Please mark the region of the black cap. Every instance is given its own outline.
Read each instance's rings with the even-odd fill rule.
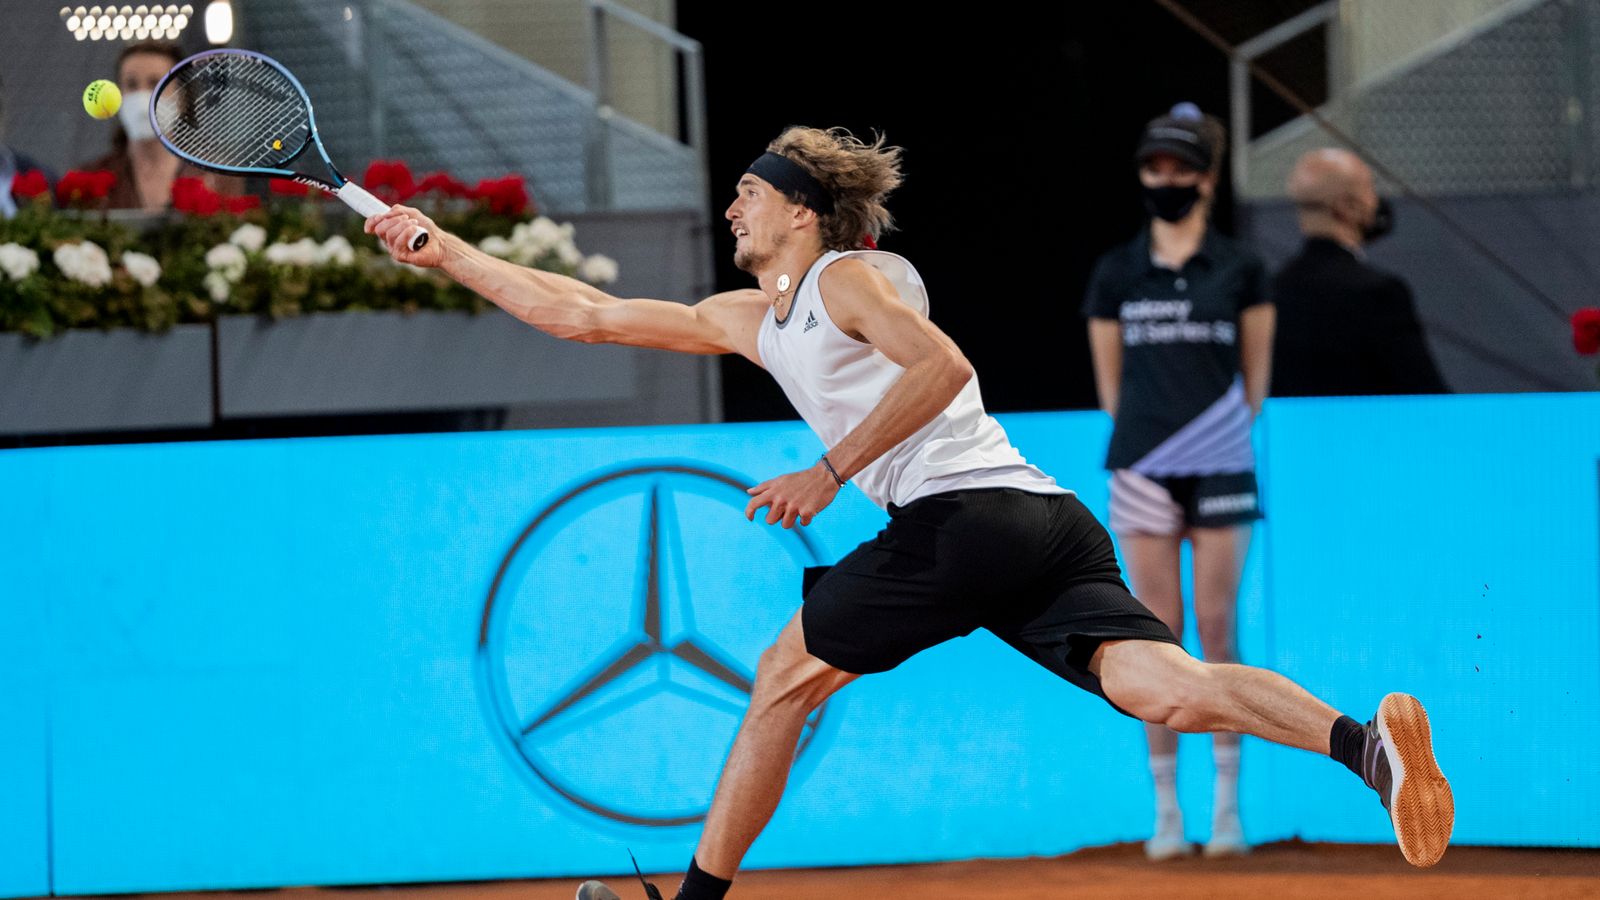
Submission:
[[[1217,151],[1201,130],[1203,115],[1193,103],[1184,102],[1175,105],[1167,115],[1151,120],[1146,126],[1140,140],[1136,154],[1136,161],[1142,163],[1152,156],[1160,154],[1170,155],[1203,172],[1211,170]]]

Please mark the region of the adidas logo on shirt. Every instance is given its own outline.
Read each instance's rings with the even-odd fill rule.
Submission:
[[[802,333],[808,332],[819,324],[814,315],[814,311],[808,311],[807,319],[803,328]]]

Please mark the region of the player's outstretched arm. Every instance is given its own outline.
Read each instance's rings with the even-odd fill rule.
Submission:
[[[668,301],[617,298],[579,280],[517,265],[488,255],[455,235],[449,234],[416,209],[398,205],[367,220],[364,230],[379,237],[394,260],[416,266],[438,268],[522,321],[558,338],[591,343],[615,343],[692,353],[741,353],[759,364],[755,336],[768,302],[759,290],[732,291],[713,296],[693,306]],[[408,249],[406,240],[416,227],[427,227],[432,239],[418,251]]]

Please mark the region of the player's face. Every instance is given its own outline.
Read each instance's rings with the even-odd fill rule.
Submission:
[[[746,174],[739,181],[736,198],[724,213],[736,240],[734,262],[741,270],[754,273],[766,262],[775,256],[787,237],[788,232],[784,225],[790,215],[789,208],[792,204],[767,182],[755,176]]]

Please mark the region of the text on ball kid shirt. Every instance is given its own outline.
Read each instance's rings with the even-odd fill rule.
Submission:
[[[1123,360],[1115,423],[1105,463],[1108,469],[1129,469],[1151,477],[1175,477],[1247,472],[1255,467],[1250,435],[1252,418],[1240,370],[1239,325],[1242,310],[1267,301],[1264,267],[1258,257],[1237,242],[1208,228],[1199,251],[1176,272],[1152,261],[1149,229],[1101,256],[1091,275],[1082,311],[1087,318],[1116,319],[1122,327]]]

